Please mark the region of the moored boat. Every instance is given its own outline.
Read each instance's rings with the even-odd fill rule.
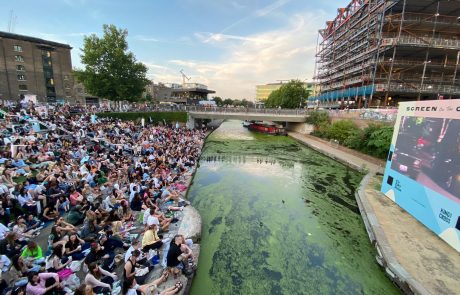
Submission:
[[[287,135],[287,133],[285,129],[282,125],[274,124],[276,123],[260,122],[251,122],[248,127],[249,130],[262,133],[273,135]]]

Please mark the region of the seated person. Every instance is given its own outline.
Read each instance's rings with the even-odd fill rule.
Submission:
[[[26,190],[24,187],[20,189],[19,194],[17,197],[18,202],[19,200],[20,205],[25,211],[30,213],[36,215],[38,214],[37,203],[32,197]]]
[[[69,234],[75,233],[77,232],[77,228],[73,225],[65,221],[63,217],[59,217],[56,222],[54,226],[59,233],[63,236]]]
[[[76,206],[71,208],[66,219],[69,224],[76,226],[80,224],[84,221],[85,217],[84,213],[80,210],[82,210],[82,207],[79,205]]]
[[[83,196],[74,188],[76,187],[71,187],[70,190],[70,194],[69,199],[71,207],[72,206],[76,206],[80,204],[83,200]]]
[[[41,226],[41,222],[38,220],[37,219],[34,215],[30,214],[28,215],[27,216],[26,223],[28,230],[32,230],[36,229]]]
[[[177,277],[181,270],[185,268],[185,264],[189,258],[193,259],[193,255],[191,250],[185,243],[185,241],[181,235],[176,235],[174,239],[171,241],[170,248],[167,255],[167,265],[170,269],[175,278]]]
[[[161,284],[166,281],[168,277],[165,271],[160,278],[153,281],[147,284],[139,285],[135,278],[124,279],[123,283],[122,294],[129,295],[140,295],[138,294],[146,295],[150,294],[169,295],[176,294],[180,292],[183,287],[183,283],[178,282],[173,286],[166,289],[160,293],[154,293],[157,291],[157,287]]]
[[[30,272],[28,275],[28,283],[26,287],[26,294],[29,295],[55,294],[57,295],[66,294],[66,293],[62,288],[60,284],[59,277],[57,273],[44,273]]]
[[[105,270],[97,265],[97,263],[93,262],[89,264],[88,269],[89,271],[85,278],[85,284],[91,287],[95,294],[99,294],[103,293],[106,294],[110,294],[112,290],[112,285],[117,278],[115,274]]]
[[[162,240],[161,240],[157,234],[157,226],[154,224],[149,224],[148,226],[148,230],[144,233],[142,241],[142,247],[144,252],[148,252],[151,250],[155,250],[160,248],[163,244]]]
[[[21,244],[25,245],[29,239],[33,238],[35,233],[38,231],[36,230],[28,230],[24,217],[20,216],[19,216],[16,223],[13,228],[13,232],[14,232],[18,235],[18,239]]]
[[[126,261],[124,268],[124,277],[125,281],[127,279],[134,278],[141,284],[143,284],[150,270],[150,268],[146,268],[145,266],[139,264],[137,259],[141,257],[141,253],[139,250],[135,250],[131,253],[131,257]],[[144,273],[140,275],[135,272],[139,268],[144,269],[148,270]]]
[[[33,264],[30,260],[26,259],[25,259],[19,255],[16,256],[12,258],[14,259],[12,260],[14,268],[23,276],[27,276],[29,272],[39,272],[42,267],[40,264]]]
[[[43,222],[51,222],[56,221],[59,217],[59,213],[56,209],[56,206],[54,202],[49,202],[45,208],[43,212],[42,219]]]
[[[90,243],[86,242],[83,240],[79,238],[77,234],[71,234],[70,236],[69,234],[69,239],[65,245],[65,254],[68,256],[72,257],[73,260],[81,260],[85,257],[85,253],[82,252],[90,248]]]
[[[114,255],[115,249],[120,248],[128,248],[128,244],[124,243],[119,239],[113,236],[111,231],[106,231],[106,234],[104,234],[100,235],[99,240],[100,245],[103,246],[104,250],[107,254]]]
[[[7,233],[7,234],[5,238],[0,240],[0,255],[5,255],[9,258],[11,259],[22,252],[19,250],[23,247],[22,246],[17,240],[18,237],[16,233],[12,232]]]
[[[43,256],[42,250],[40,246],[38,245],[33,241],[29,241],[27,245],[24,249],[21,255],[22,258],[27,260],[36,265],[40,265],[44,263],[45,259]]]
[[[99,262],[101,263],[103,268],[107,269],[111,269],[113,267],[114,261],[114,256],[111,257],[108,253],[107,255],[104,250],[99,243],[94,243],[91,244],[91,245],[89,254],[86,257],[84,263],[89,266],[91,263],[95,262]]]
[[[57,272],[67,267],[72,261],[72,257],[69,257],[67,260],[64,256],[64,249],[62,245],[63,244],[61,244],[57,246],[52,250],[52,254],[46,259],[46,263],[45,268],[47,272]]]

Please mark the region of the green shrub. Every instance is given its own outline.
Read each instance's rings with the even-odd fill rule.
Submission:
[[[374,129],[370,133],[368,138],[366,141],[366,145],[367,153],[374,156],[384,159],[386,158],[388,151],[390,147],[394,129],[392,126],[382,125],[381,126],[372,128]]]
[[[327,112],[323,111],[312,111],[314,112],[310,112],[309,115],[306,120],[306,123],[311,124],[318,128],[319,126],[327,124],[330,124],[331,121]]]
[[[359,132],[359,128],[357,126],[353,121],[349,120],[342,120],[335,122],[331,125],[327,131],[327,138],[336,140],[341,144],[342,144],[351,136]]]
[[[356,130],[352,133],[349,136],[344,142],[344,145],[349,148],[357,150],[362,151],[363,133],[363,131],[359,129],[357,130]]]
[[[135,121],[145,117],[146,122],[149,122],[149,118],[152,118],[153,123],[161,122],[164,120],[169,123],[174,122],[181,122],[183,123],[187,121],[187,112],[124,112],[116,113],[109,112],[105,113],[97,113],[96,115],[101,118],[115,118],[123,120],[130,120]]]
[[[385,159],[387,155],[391,142],[393,134],[393,127],[391,126],[380,124],[368,124],[370,125],[361,131],[354,122],[349,120],[341,120],[330,124],[330,120],[328,115],[326,112],[316,111],[311,113],[306,122],[315,125],[315,129],[310,135],[328,139],[335,139],[341,144],[347,147],[381,159]]]
[[[390,146],[393,133],[393,127],[385,125],[375,124],[371,124],[363,130],[358,130],[353,134],[345,140],[344,144],[348,147],[379,158],[385,159],[388,152]]]

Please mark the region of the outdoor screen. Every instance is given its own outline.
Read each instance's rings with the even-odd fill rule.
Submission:
[[[402,116],[391,165],[391,169],[400,173],[437,192],[452,199],[457,202],[460,202],[460,120],[454,119],[423,117],[416,117]]]
[[[460,115],[460,100],[439,100],[401,103],[399,109],[382,185],[382,192],[453,247],[460,252]]]

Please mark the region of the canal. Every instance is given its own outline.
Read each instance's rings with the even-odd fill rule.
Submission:
[[[208,137],[195,178],[188,195],[192,203],[201,214],[203,223],[199,268],[191,290],[191,295],[220,294],[400,294],[375,262],[375,251],[369,241],[355,200],[354,193],[363,175],[308,148],[287,137],[275,137],[253,133],[243,128],[240,121],[227,121]]]

